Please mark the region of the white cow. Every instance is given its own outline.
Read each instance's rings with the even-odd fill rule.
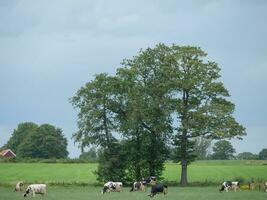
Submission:
[[[105,183],[103,188],[101,192],[103,194],[107,192],[121,192],[122,190],[122,186],[123,186],[122,182],[116,182],[108,181],[110,182]]]
[[[22,191],[23,183],[22,181],[21,181],[17,183],[15,187],[14,192],[17,191]]]
[[[32,184],[28,186],[26,190],[26,194],[25,192],[24,197],[28,197],[26,196],[32,193],[33,197],[35,197],[35,194],[39,194],[44,195],[46,194],[46,184]]]
[[[233,181],[225,181],[227,182],[223,182],[220,190],[219,190],[220,192],[224,191],[224,190],[228,192],[230,189],[234,189],[236,191],[237,189],[240,190],[240,183],[237,181],[231,182]]]

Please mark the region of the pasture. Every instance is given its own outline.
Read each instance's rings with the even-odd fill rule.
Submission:
[[[101,188],[99,187],[85,186],[87,187],[79,187],[74,186],[70,187],[48,187],[47,194],[44,198],[37,194],[34,199],[56,200],[82,200],[86,199],[105,200],[134,200],[151,199],[148,197],[149,189],[145,192],[129,192],[129,188],[124,188],[124,191],[120,193],[111,193],[102,195],[100,192]],[[253,191],[244,191],[236,192],[232,191],[227,193],[227,192],[219,193],[217,187],[189,187],[185,188],[177,187],[169,187],[167,195],[159,194],[154,197],[154,199],[177,200],[177,199],[188,200],[195,200],[193,199],[202,200],[227,200],[231,199],[240,200],[253,200],[251,199],[260,200],[266,200],[267,194],[263,192]],[[0,188],[0,200],[14,200],[23,199],[23,193],[15,192],[12,191],[13,188]],[[31,196],[27,199],[33,199]]]
[[[0,163],[0,184],[5,185],[15,184],[17,181],[22,180],[29,183],[38,182],[43,182],[48,183],[51,185],[92,185],[96,184],[96,178],[93,172],[98,168],[96,163],[79,164],[41,163]],[[188,167],[188,176],[189,182],[210,183],[220,183],[225,180],[232,180],[238,177],[242,178],[246,181],[251,181],[251,179],[258,180],[267,180],[267,161],[197,161]],[[170,182],[177,182],[180,176],[180,165],[173,163],[166,163],[163,175],[164,180]]]

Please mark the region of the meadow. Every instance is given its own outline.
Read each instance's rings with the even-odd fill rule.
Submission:
[[[103,200],[109,199],[107,200],[134,200],[151,199],[147,196],[150,191],[142,192],[129,192],[129,188],[124,188],[124,191],[120,193],[115,192],[107,194],[100,194],[101,187],[94,187],[90,186],[82,187],[70,186],[72,187],[48,187],[46,196],[42,197],[40,195],[36,195],[34,199],[57,200],[82,200],[86,199]],[[169,187],[167,195],[160,194],[156,195],[153,199],[162,199],[175,200],[179,199],[186,200],[215,200],[227,200],[231,199],[238,200],[266,200],[267,196],[267,193],[256,191],[241,191],[235,192],[233,191],[220,193],[217,187],[188,187],[184,188],[178,187]],[[0,200],[14,200],[23,199],[23,192],[13,192],[11,187],[9,188],[0,188]],[[31,196],[27,199],[33,199]]]
[[[75,163],[71,164],[49,163],[0,163],[0,185],[12,185],[21,180],[28,183],[39,182],[48,183],[51,185],[95,185],[97,182],[94,172],[97,168],[97,163]],[[220,183],[225,180],[233,180],[240,177],[246,181],[256,180],[267,180],[267,161],[197,161],[188,166],[188,180],[192,183],[197,183],[205,185],[213,184],[214,185]],[[178,180],[180,176],[180,166],[176,163],[166,163],[163,175],[164,181],[175,184]]]

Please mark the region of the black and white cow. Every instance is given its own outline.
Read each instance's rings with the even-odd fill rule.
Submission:
[[[110,181],[106,183],[105,183],[103,188],[101,192],[103,194],[107,192],[109,193],[110,192],[121,192],[122,190],[122,186],[123,186],[122,182],[114,182]]]
[[[233,181],[225,181],[227,182],[223,182],[221,187],[219,191],[221,192],[225,190],[226,191],[228,192],[230,189],[234,189],[236,191],[237,189],[240,190],[240,183],[237,181],[231,182]]]
[[[264,189],[266,193],[267,191],[267,182],[264,183]]]
[[[134,182],[130,191],[130,192],[135,191],[145,191],[145,186],[148,184],[152,184],[152,185],[156,183],[156,177],[154,176],[149,176],[151,177],[144,178],[143,177],[141,181],[138,181]]]
[[[28,186],[24,195],[24,197],[26,197],[30,194],[32,194],[33,197],[35,197],[35,194],[39,194],[44,195],[46,194],[46,184],[32,184]]]
[[[151,192],[148,196],[152,197],[150,198],[154,197],[157,193],[163,193],[165,195],[167,194],[167,190],[168,186],[164,184],[160,184],[158,183],[154,185],[153,184],[151,188]]]

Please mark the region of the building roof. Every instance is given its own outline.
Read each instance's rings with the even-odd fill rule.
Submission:
[[[8,156],[16,156],[16,154],[10,149],[5,149],[7,150],[3,150],[0,152],[0,156],[5,156],[3,157]]]

